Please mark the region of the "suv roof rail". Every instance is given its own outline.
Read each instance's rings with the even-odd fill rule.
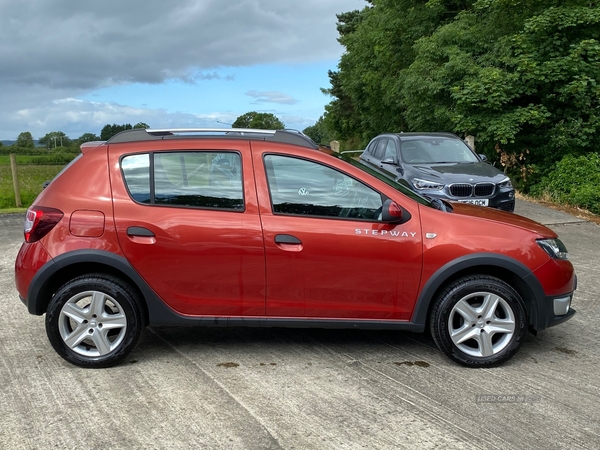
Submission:
[[[381,133],[384,134],[394,134],[398,136],[402,139],[402,138],[423,137],[447,137],[460,138],[456,134],[448,132],[404,132],[400,132],[392,133]]]
[[[262,140],[290,144],[297,145],[309,148],[318,149],[318,145],[310,138],[301,132],[293,130],[269,130],[238,128],[185,128],[163,129],[140,129],[142,128],[122,131],[109,139],[106,144],[126,143],[140,141],[189,138],[218,138]]]

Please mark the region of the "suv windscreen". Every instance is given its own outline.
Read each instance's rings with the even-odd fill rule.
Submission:
[[[471,163],[478,162],[479,158],[472,152],[470,148],[459,139],[453,139],[441,137],[436,137],[432,138],[423,138],[419,139],[403,140],[401,144],[401,153],[402,159],[405,163],[414,164],[457,163]]]

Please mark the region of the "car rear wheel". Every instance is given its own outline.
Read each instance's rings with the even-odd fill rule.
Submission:
[[[503,363],[515,354],[524,340],[527,322],[524,304],[520,296],[511,286],[499,279],[489,276],[479,275],[462,278],[450,284],[438,297],[432,309],[430,326],[432,335],[439,348],[454,361],[469,367],[490,367]]]
[[[60,288],[49,304],[46,316],[46,330],[50,342],[59,355],[69,362],[82,367],[98,368],[114,366],[127,356],[136,345],[144,325],[143,318],[138,297],[128,285],[118,278],[104,275],[87,275],[73,279]]]

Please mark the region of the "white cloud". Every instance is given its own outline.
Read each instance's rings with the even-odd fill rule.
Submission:
[[[340,47],[336,41],[335,14],[360,5],[359,1],[335,0],[287,0],[183,0],[168,2],[161,0],[105,0],[101,2],[81,2],[69,0],[3,0],[0,6],[0,78],[1,82],[45,85],[49,87],[94,88],[106,83],[133,82],[157,83],[169,78],[186,77],[190,70],[280,62],[299,63],[334,58],[339,55]]]
[[[226,128],[237,119],[238,114],[227,112],[214,112],[203,114],[193,114],[178,112],[170,112],[163,109],[135,108],[130,106],[111,103],[84,101],[73,98],[65,98],[51,102],[47,105],[20,110],[16,116],[11,117],[7,114],[0,111],[0,122],[3,126],[0,132],[6,127],[16,126],[24,120],[29,121],[29,130],[35,139],[41,138],[49,131],[62,131],[71,138],[76,138],[89,132],[99,135],[102,128],[107,124],[118,123],[116,124],[145,122],[155,129],[170,128]],[[292,115],[287,115],[275,110],[260,110],[260,112],[271,112],[281,119],[285,124],[287,128],[302,130],[308,126],[313,125],[316,119]],[[5,133],[3,139],[16,139],[20,132]]]
[[[290,96],[287,95],[280,92],[273,91],[259,92],[254,90],[246,92],[246,95],[256,99],[251,103],[256,104],[267,103],[271,103],[293,105],[297,103],[298,101]]]
[[[102,87],[131,83],[160,83],[170,79],[179,79],[188,83],[204,80],[234,80],[234,67],[279,63],[298,64],[337,58],[341,51],[337,38],[335,14],[365,6],[364,0],[232,0],[223,1],[213,0],[107,0],[101,1],[49,0],[0,0],[0,101],[2,108],[0,115],[0,138],[11,138],[5,134],[35,128],[33,124],[58,125],[63,114],[54,115],[58,106],[54,100],[73,98]],[[257,97],[257,102],[287,103],[294,100],[283,94],[278,96],[262,95]],[[14,122],[15,111],[26,111],[32,122]]]
[[[319,117],[310,118],[299,116],[282,114],[277,116],[285,124],[286,128],[301,131],[310,126],[314,125],[318,118]]]
[[[214,113],[202,115],[174,112],[170,112],[160,109],[136,108],[130,106],[111,103],[84,101],[71,98],[65,98],[37,107],[20,110],[17,117],[12,117],[0,111],[0,122],[2,126],[0,133],[5,129],[16,127],[24,120],[28,121],[29,125],[28,129],[35,138],[40,138],[50,131],[59,130],[73,138],[78,137],[85,133],[90,132],[99,135],[102,128],[107,124],[137,123],[142,122],[148,123],[153,128],[182,128],[219,127],[218,122],[232,123],[236,118],[229,114]],[[16,139],[18,132],[8,133],[4,132],[5,139]]]

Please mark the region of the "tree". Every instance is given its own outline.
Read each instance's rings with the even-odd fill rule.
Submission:
[[[375,135],[385,131],[451,131],[460,135],[471,134],[477,137],[477,150],[499,161],[510,174],[519,178],[525,188],[542,176],[567,153],[584,154],[595,150],[600,137],[600,4],[585,0],[373,0],[370,7],[338,16],[339,41],[346,48],[336,71],[329,73],[331,88],[323,91],[334,98],[326,107],[324,120],[341,139],[360,139],[363,144]]]
[[[263,129],[270,130],[281,130],[285,128],[285,124],[274,115],[270,113],[260,113],[253,111],[244,114],[240,116],[233,122],[232,127],[235,128]]]
[[[18,136],[16,141],[14,145],[15,147],[24,148],[34,148],[35,146],[33,138],[31,133],[29,132],[23,132],[18,135]]]
[[[329,145],[330,141],[334,140],[334,135],[332,131],[326,122],[324,117],[322,115],[315,124],[304,129],[303,133],[308,136],[314,141],[319,144]]]
[[[329,72],[331,88],[323,91],[335,98],[326,108],[326,119],[334,128],[340,139],[365,144],[378,134],[385,132],[402,131],[407,128],[403,113],[405,108],[402,92],[404,81],[403,72],[413,63],[415,56],[414,45],[419,39],[432,33],[440,26],[451,21],[467,5],[473,2],[468,0],[431,0],[427,2],[420,0],[372,0],[372,5],[363,9],[337,15],[338,21],[339,42],[346,48],[340,60],[337,71]]]
[[[100,139],[105,141],[108,140],[115,135],[123,131],[132,129],[131,124],[124,124],[120,125],[114,124],[107,124],[102,128],[101,132]]]
[[[71,140],[66,134],[61,131],[57,131],[53,132],[49,132],[43,137],[39,139],[39,144],[49,148],[63,147],[67,147],[71,145]]]
[[[150,127],[149,125],[143,122],[139,122],[132,127],[135,129],[141,129],[139,128],[145,129],[149,129]]]
[[[417,58],[406,74],[407,81],[404,87],[407,122],[418,128],[434,125],[459,133],[468,133],[477,136],[478,146],[490,156],[499,155],[500,161],[525,189],[546,173],[566,154],[580,155],[595,150],[600,133],[600,7],[584,1],[524,2],[520,8],[501,0],[479,0],[473,9],[416,44]]]
[[[78,145],[80,145],[86,142],[98,141],[102,139],[98,136],[92,133],[85,133],[82,135],[76,140]]]

